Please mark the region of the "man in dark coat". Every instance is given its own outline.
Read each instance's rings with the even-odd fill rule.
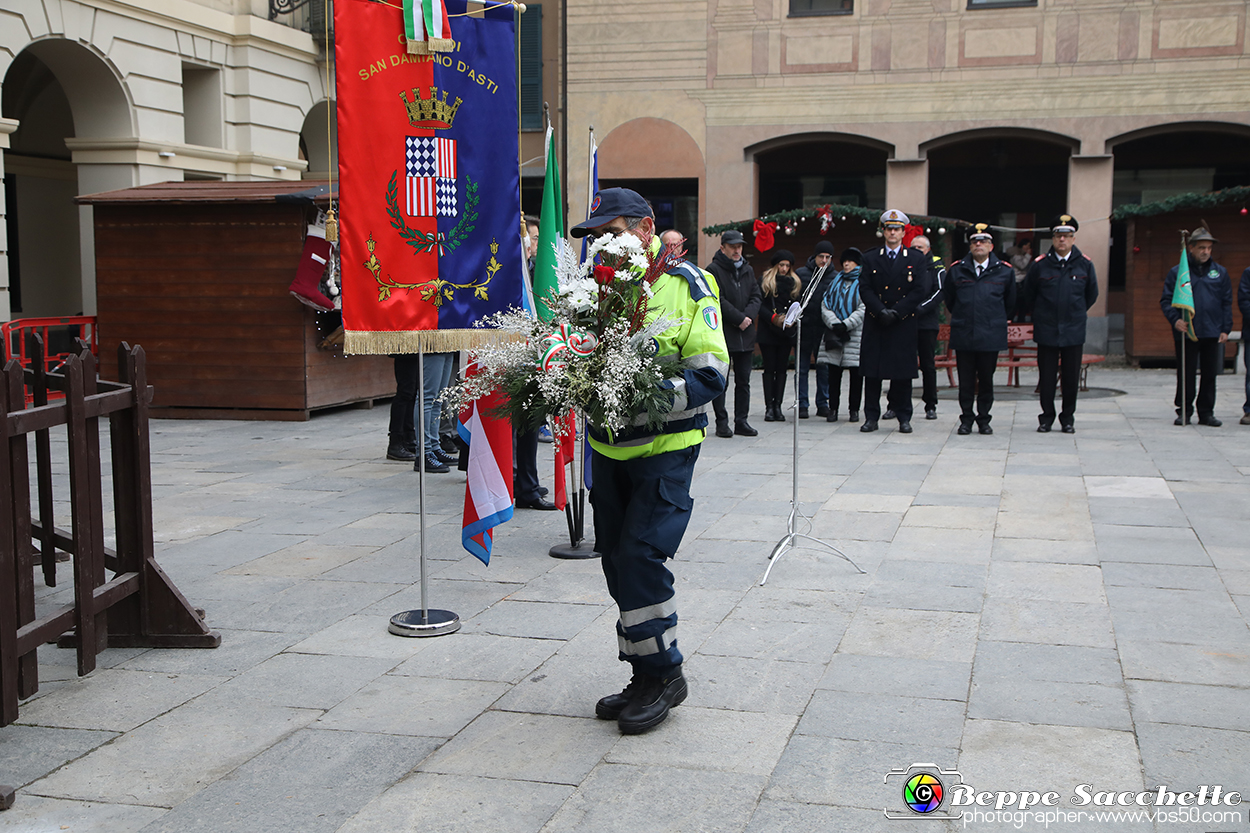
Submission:
[[[810,295],[811,300],[803,312],[801,322],[801,344],[796,345],[796,372],[800,419],[809,418],[808,380],[809,372],[822,343],[824,334],[824,325],[820,312],[821,300],[840,273],[840,264],[832,262],[835,250],[830,241],[822,240],[815,247],[814,252],[805,265],[794,272],[801,281],[804,295],[809,295],[808,288],[815,275],[824,267],[820,282]],[[827,417],[829,413],[829,365],[816,363],[816,392],[814,397],[818,417]]]
[[[901,244],[908,218],[902,211],[891,209],[880,215],[884,245],[864,252],[860,283],[860,294],[867,310],[861,344],[860,369],[864,379],[864,407],[865,421],[860,430],[864,432],[878,431],[882,380],[889,379],[888,405],[898,418],[900,433],[911,433],[912,401],[912,380],[917,377],[917,308],[933,291],[933,279],[928,256]]]
[[[1238,305],[1242,315],[1242,334],[1243,368],[1247,369],[1246,374],[1246,398],[1243,408],[1243,415],[1240,421],[1240,425],[1250,425],[1250,332],[1246,332],[1250,329],[1250,267],[1243,271],[1238,289]]]
[[[1223,423],[1213,415],[1216,396],[1216,377],[1222,371],[1224,347],[1232,328],[1232,290],[1230,278],[1225,268],[1212,259],[1213,245],[1218,241],[1205,226],[1193,231],[1188,241],[1188,262],[1193,300],[1192,332],[1194,339],[1189,339],[1190,325],[1172,303],[1179,267],[1173,267],[1166,277],[1160,306],[1172,327],[1177,363],[1177,385],[1175,399],[1177,415],[1174,425],[1189,425],[1194,411],[1196,375],[1201,364],[1201,384],[1197,391],[1197,409],[1199,424],[1217,428]]]
[[[987,224],[975,224],[969,237],[970,253],[948,270],[942,293],[950,313],[950,344],[956,354],[961,412],[958,435],[970,434],[974,419],[981,434],[992,434],[990,410],[993,402],[993,378],[999,353],[1007,347],[1007,325],[1016,302],[1016,282],[1011,264],[998,258],[993,252],[993,240]]]
[[[735,434],[754,437],[759,433],[747,421],[750,408],[750,377],[757,330],[756,321],[762,300],[761,290],[752,268],[743,257],[744,236],[738,230],[729,230],[722,234],[721,245],[707,269],[716,278],[720,291],[721,317],[724,323],[724,334],[734,378],[734,429],[730,431],[726,406],[726,393],[722,393],[713,400],[717,437],[731,437]]]
[[[922,400],[925,407],[925,419],[937,420],[937,380],[935,357],[937,338],[940,328],[938,313],[942,302],[942,290],[946,269],[941,257],[931,252],[931,241],[921,234],[913,239],[911,246],[929,257],[934,281],[933,292],[917,309],[918,326],[918,355],[922,384]]]
[[[1062,214],[1052,222],[1052,248],[1047,254],[1038,257],[1030,264],[1022,285],[1022,310],[1031,313],[1034,326],[1034,340],[1038,346],[1039,390],[1041,408],[1038,431],[1044,433],[1051,431],[1056,415],[1054,402],[1057,376],[1061,387],[1062,406],[1058,416],[1063,433],[1074,433],[1074,416],[1086,330],[1087,311],[1097,299],[1099,290],[1093,262],[1073,244],[1080,223],[1070,215]]]

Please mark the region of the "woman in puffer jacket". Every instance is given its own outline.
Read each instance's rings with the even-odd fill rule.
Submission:
[[[848,368],[850,377],[848,403],[849,421],[858,422],[862,388],[862,377],[858,369],[865,305],[860,298],[859,285],[862,257],[860,250],[853,247],[843,251],[840,257],[842,272],[829,287],[821,301],[821,315],[825,328],[825,336],[817,357],[817,363],[828,365],[830,369],[828,422],[837,422],[843,370]]]
[[[759,313],[760,323],[757,330],[757,340],[763,362],[762,378],[765,404],[765,422],[786,421],[782,409],[789,357],[795,343],[795,326],[782,327],[789,307],[801,296],[802,282],[791,272],[795,256],[787,250],[778,249],[771,259],[771,268],[765,271],[761,278],[762,301]]]

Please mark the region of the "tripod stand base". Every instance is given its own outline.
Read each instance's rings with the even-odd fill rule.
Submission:
[[[451,611],[435,609],[411,610],[402,612],[392,616],[387,630],[392,634],[405,637],[430,637],[450,634],[459,630],[461,626],[460,618]]]
[[[593,546],[585,541],[583,541],[576,545],[557,545],[552,547],[549,551],[550,557],[569,560],[599,558],[600,554],[594,550]]]

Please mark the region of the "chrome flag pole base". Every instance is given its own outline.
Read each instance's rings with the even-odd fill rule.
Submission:
[[[407,637],[434,637],[453,633],[461,629],[461,622],[457,614],[450,611],[438,609],[412,610],[402,612],[391,617],[388,630],[391,634]]]
[[[593,546],[585,541],[583,541],[575,545],[569,545],[565,544],[553,546],[549,551],[550,557],[561,559],[588,559],[601,557],[599,553],[595,551]]]

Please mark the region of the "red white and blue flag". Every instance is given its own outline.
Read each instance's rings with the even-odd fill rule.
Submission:
[[[489,564],[492,545],[492,528],[512,518],[514,510],[512,488],[512,427],[510,421],[495,419],[490,414],[499,405],[498,392],[477,401],[461,415],[459,433],[469,447],[466,491],[462,525],[462,546],[485,564]]]

